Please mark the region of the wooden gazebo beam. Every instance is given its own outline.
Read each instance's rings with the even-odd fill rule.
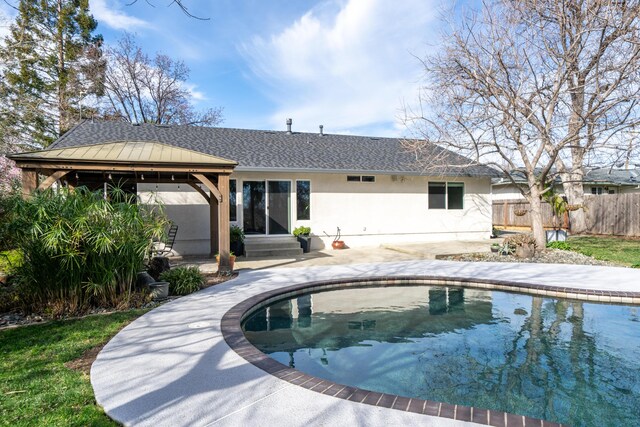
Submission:
[[[41,191],[48,189],[52,184],[60,179],[70,172],[72,171],[70,170],[57,170],[59,171],[55,171],[44,180],[37,188],[40,192]]]

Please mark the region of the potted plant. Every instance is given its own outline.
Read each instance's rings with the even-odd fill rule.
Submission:
[[[551,207],[553,215],[552,218],[553,230],[546,230],[546,238],[547,242],[560,241],[566,241],[567,237],[567,231],[562,229],[559,224],[559,218],[565,215],[565,213],[571,210],[575,210],[577,205],[569,205],[566,198],[555,193],[553,186],[549,186],[546,192],[544,193],[543,198]]]
[[[304,253],[309,253],[311,248],[311,237],[310,235],[311,231],[311,227],[299,226],[293,230],[293,235],[296,237],[302,248]]]
[[[337,232],[332,243],[332,247],[334,250],[339,249],[343,249],[346,247],[345,242],[340,239],[341,235],[341,231],[339,227],[337,227]],[[330,237],[329,235],[325,233],[328,237]]]
[[[233,271],[236,258],[236,256],[233,251],[230,251],[229,259],[229,263],[230,271]],[[216,254],[216,261],[218,265],[218,271],[220,271],[220,255],[218,254]]]
[[[510,249],[515,251],[515,256],[521,258],[530,258],[534,256],[536,247],[536,241],[531,234],[516,234],[505,239],[505,243]]]
[[[231,225],[230,230],[230,248],[233,253],[239,254],[240,256],[244,255],[244,245],[245,235],[243,229],[236,225]]]
[[[501,245],[497,243],[493,243],[490,248],[492,253],[496,253],[499,252]]]
[[[163,281],[159,281],[148,284],[149,290],[154,301],[163,300],[168,297],[169,287],[169,282]]]

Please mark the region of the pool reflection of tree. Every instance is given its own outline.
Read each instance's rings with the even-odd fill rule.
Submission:
[[[420,344],[419,361],[411,378],[422,398],[500,410],[563,422],[571,419],[575,425],[601,425],[604,419],[611,425],[626,425],[640,418],[640,370],[638,364],[610,352],[606,346],[598,345],[606,331],[591,322],[589,330],[585,332],[585,303],[521,295],[517,296],[520,306],[513,312],[504,312],[493,305],[489,292],[459,289],[461,288],[429,288],[426,304],[415,304],[404,311],[400,308],[334,313],[313,299],[323,294],[301,296],[294,301],[282,301],[255,315],[245,323],[246,337],[265,353],[288,353],[290,366],[295,367],[297,357],[314,357],[325,369],[340,349],[387,343]],[[333,380],[350,374],[336,373]],[[515,327],[500,327],[510,321]],[[311,354],[313,349],[321,349],[322,353]],[[311,374],[322,376],[322,370]],[[530,308],[529,314],[524,309],[528,304]],[[380,389],[386,392],[395,392],[391,389]],[[477,342],[479,333],[483,342]]]

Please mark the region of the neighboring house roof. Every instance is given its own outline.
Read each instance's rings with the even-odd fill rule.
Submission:
[[[407,151],[402,144],[403,139],[310,133],[202,127],[175,125],[170,126],[147,124],[134,125],[119,121],[85,121],[68,132],[48,148],[53,149],[101,144],[113,142],[156,142],[238,162],[237,171],[285,170],[289,171],[400,174],[458,176],[496,176],[497,172],[489,167],[475,163],[464,157],[431,144],[421,152],[422,157],[435,159],[436,167],[430,167],[427,173],[416,160],[415,154]]]
[[[640,183],[640,168],[627,169],[605,168],[597,168],[586,171],[583,181],[584,184],[595,185],[630,186],[638,186]],[[519,171],[511,173],[517,184],[526,184],[526,180],[523,172]],[[512,181],[506,177],[501,178],[492,178],[492,185],[511,185]],[[559,176],[555,176],[555,183],[561,185],[561,180]]]
[[[586,183],[592,184],[611,185],[631,185],[636,186],[640,184],[640,168],[627,169],[599,168],[588,171],[585,178]]]
[[[60,160],[84,162],[103,161],[114,163],[144,163],[199,164],[214,164],[234,166],[236,162],[218,157],[209,155],[194,151],[153,142],[135,142],[118,142],[79,146],[61,147],[46,150],[23,153],[13,156],[25,160],[35,158],[56,161]]]

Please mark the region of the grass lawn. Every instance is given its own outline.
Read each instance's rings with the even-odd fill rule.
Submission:
[[[83,318],[22,327],[0,331],[0,425],[21,426],[114,426],[119,425],[109,419],[95,403],[89,375],[66,367],[65,363],[81,358],[86,351],[105,343],[128,323],[143,314],[147,310],[132,310],[105,315],[95,315]]]
[[[11,271],[11,269],[16,267],[20,264],[21,260],[21,256],[19,252],[15,250],[10,250],[8,251],[0,251],[0,271]]]
[[[579,236],[575,237],[570,237],[568,241],[571,250],[582,253],[600,260],[608,261],[627,266],[635,266],[640,267],[640,240],[625,239],[616,237],[586,236]]]

